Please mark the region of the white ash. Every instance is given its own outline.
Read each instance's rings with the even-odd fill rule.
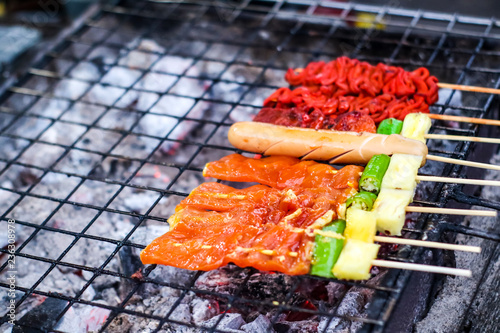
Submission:
[[[370,300],[374,293],[373,289],[357,287],[352,287],[346,293],[337,309],[337,314],[343,316],[348,316],[362,318],[366,318],[367,314],[366,312],[370,304]],[[328,318],[324,317],[321,319],[318,331],[321,332],[331,333],[344,332],[346,333],[351,332],[357,332],[362,327],[363,323],[360,321],[343,319],[339,317],[333,317],[328,325]],[[367,284],[374,286],[380,284],[386,272],[382,271],[367,281]],[[336,300],[340,296],[335,295]]]
[[[278,332],[297,333],[312,333],[321,332],[319,329],[319,325],[317,320],[312,320],[292,321],[280,320],[273,325],[274,329]],[[284,316],[279,316],[282,317]]]
[[[192,317],[193,323],[199,326],[205,321],[209,318],[213,318],[214,316],[218,314],[217,302],[216,301],[198,298],[194,298],[191,302],[192,312]]]
[[[265,316],[261,314],[253,321],[248,323],[241,326],[240,329],[248,333],[265,333],[269,332],[271,333],[275,331],[271,328],[271,323],[269,319]]]
[[[108,317],[111,311],[106,308],[86,306],[79,304],[75,304],[65,313],[63,317],[54,328],[55,329],[62,332],[75,333],[97,332]]]
[[[218,323],[217,328],[219,330],[230,333],[241,333],[240,327],[244,325],[245,322],[240,314],[236,313],[225,313],[227,314],[222,314],[214,317],[207,321],[202,324],[203,327],[210,328],[214,326],[222,315],[222,320]]]
[[[59,116],[69,108],[70,102],[67,100],[55,98],[41,98],[29,109],[28,114],[45,116],[51,118],[49,117],[55,118]],[[26,120],[23,116],[22,120]]]
[[[40,283],[37,289],[73,297],[81,293],[81,299],[116,306],[134,289],[135,281],[100,273],[83,292],[82,287],[95,276],[92,271],[75,269],[72,264],[98,269],[110,258],[104,270],[131,276],[142,266],[138,264],[140,248],[126,245],[110,259],[117,245],[140,221],[127,213],[145,214],[160,196],[160,192],[126,186],[110,204],[109,201],[121,187],[100,180],[124,181],[131,178],[131,184],[188,193],[205,180],[199,172],[185,170],[174,184],[170,184],[180,171],[168,164],[182,165],[192,160],[190,167],[202,168],[204,164],[229,154],[230,150],[204,148],[175,140],[229,147],[226,127],[215,128],[213,124],[203,124],[203,120],[222,121],[231,109],[228,121],[251,120],[269,91],[254,88],[247,84],[283,85],[283,70],[263,69],[253,65],[225,67],[220,61],[235,58],[238,47],[213,44],[206,56],[215,59],[198,61],[193,58],[207,47],[205,43],[179,43],[178,48],[169,50],[154,40],[135,39],[123,49],[99,46],[92,50],[85,60],[69,72],[70,78],[61,80],[46,94],[62,97],[55,99],[43,98],[31,108],[29,114],[61,118],[74,124],[33,117],[21,117],[10,133],[34,139],[43,132],[42,139],[52,144],[34,143],[21,157],[19,161],[51,170],[42,178],[42,170],[15,167],[0,180],[2,187],[22,191],[41,179],[31,192],[48,198],[35,198],[28,195],[6,217],[15,219],[80,234],[86,228],[85,234],[107,238],[110,242],[81,237],[60,260],[70,266],[58,264]],[[165,317],[180,298],[181,290],[150,283],[142,284],[125,306],[129,310]],[[223,300],[187,292],[169,318],[203,327],[227,308]],[[268,274],[253,272],[242,291],[243,298],[283,301],[294,283],[293,278],[282,274]],[[149,214],[163,221],[146,218],[128,241],[142,247],[169,229],[165,221],[184,197],[166,194]],[[57,260],[75,239],[72,235],[42,230],[23,249],[24,254]],[[204,274],[196,281],[195,288],[231,295],[239,288],[248,271],[232,266]],[[84,322],[100,325],[105,314],[102,308],[74,304],[57,327],[64,331],[74,326],[76,332]],[[262,313],[240,309],[240,313],[227,313],[227,317],[237,318],[236,330],[250,332],[265,331],[277,310],[267,306]],[[158,329],[159,321],[121,313],[111,323],[106,332],[150,332]],[[49,269],[50,263],[18,257],[19,285],[29,289]],[[149,275],[153,280],[182,288],[191,284],[194,272],[168,267],[157,266]],[[303,321],[289,322],[281,315],[278,324],[290,331],[318,328],[321,319],[313,317]],[[15,158],[28,141],[1,138],[8,159]],[[327,310],[336,305],[343,287],[325,283]],[[0,207],[3,213],[20,195],[0,189]],[[17,223],[17,235],[19,245],[32,234],[34,229]],[[166,323],[159,332],[196,332],[200,330]],[[109,209],[125,212],[101,212],[91,207],[75,206],[71,202],[99,207],[109,204]],[[30,102],[31,98],[21,97],[8,102],[19,109]],[[48,68],[64,76],[69,67],[55,62]],[[306,300],[306,292],[297,290],[292,299],[294,306]],[[274,49],[251,55],[253,59],[271,58]],[[30,89],[41,90],[47,87],[47,81],[32,81]],[[151,155],[155,164],[146,162],[134,176],[141,163],[127,158],[143,159]],[[51,218],[47,218],[76,187],[80,186]],[[38,304],[26,301],[21,307],[24,313]],[[124,157],[107,157],[81,149],[119,155]],[[67,177],[66,173],[92,177],[96,180],[84,180],[77,176]],[[84,134],[86,126],[95,123],[101,128],[92,128]],[[91,316],[95,308],[100,308],[97,321]],[[243,97],[246,106],[233,106]],[[66,153],[64,148],[73,144],[77,147]],[[184,116],[201,121],[178,120]],[[168,91],[187,96],[164,95]],[[81,57],[79,49],[69,51]],[[73,104],[65,99],[80,99]],[[168,139],[156,149],[164,137]],[[1,304],[9,300],[2,296]],[[224,322],[217,328],[224,329]]]
[[[91,62],[81,62],[73,68],[69,74],[71,77],[85,81],[98,81],[102,74],[97,65]]]
[[[180,75],[188,71],[187,70],[194,64],[194,60],[192,59],[182,57],[173,55],[165,55],[153,65],[152,70],[156,72],[160,72],[164,73]],[[196,72],[191,72],[191,77]]]
[[[61,97],[66,99],[75,100],[79,99],[89,88],[91,85],[87,83],[78,80],[68,79],[62,79],[56,86],[53,93],[55,97]]]
[[[498,286],[496,282],[500,268],[496,257],[492,258],[494,265],[489,264],[490,257],[497,246],[496,242],[475,237],[459,234],[456,238],[456,243],[476,246],[480,246],[483,250],[481,254],[473,254],[465,252],[455,252],[456,267],[471,269],[473,273],[473,278],[457,277],[446,277],[443,285],[425,318],[416,324],[415,332],[452,332],[460,330],[464,324],[474,327],[476,331],[480,331],[487,326],[491,328],[498,327],[498,322],[489,322],[478,321],[481,317],[481,309],[483,304],[495,304],[498,292]],[[468,217],[464,221],[469,227],[499,233],[500,218]],[[486,186],[482,188],[481,197],[488,200],[500,202],[500,194],[497,188],[490,186]],[[499,172],[487,171],[484,179],[500,180]],[[496,154],[489,162],[495,165],[500,164],[500,155]],[[485,209],[482,207],[473,207],[471,209]],[[484,273],[486,279],[480,281]],[[472,310],[467,312],[470,305]],[[482,329],[480,325],[485,325]],[[475,326],[474,321],[478,322]]]

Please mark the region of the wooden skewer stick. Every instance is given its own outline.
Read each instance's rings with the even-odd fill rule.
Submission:
[[[460,116],[446,115],[438,114],[434,114],[428,113],[430,114],[426,114],[432,119],[443,120],[447,120],[459,122],[463,122],[479,124],[488,125],[500,126],[500,120],[486,119],[470,117]]]
[[[461,245],[428,241],[411,239],[395,237],[379,236],[375,236],[374,240],[378,242],[395,244],[399,244],[417,246],[433,248],[450,250],[463,251],[477,253],[481,253],[481,248],[476,246]],[[325,237],[340,239],[344,239],[344,237],[335,233],[323,232],[318,229],[316,229],[312,232],[317,235],[321,235]],[[261,253],[268,255],[273,255],[276,253],[271,250],[260,250]],[[297,256],[297,252],[289,252],[288,254],[293,257]],[[304,232],[308,229],[296,228],[294,230]]]
[[[453,178],[449,177],[427,176],[421,175],[417,175],[416,180],[419,181],[440,182],[445,183],[449,183],[464,184],[471,185],[492,186],[500,186],[500,181],[487,180],[473,179]]]
[[[391,261],[375,259],[371,262],[374,266],[390,268],[403,269],[425,272],[445,274],[458,276],[471,277],[472,273],[470,270],[453,268],[436,266],[420,264]]]
[[[437,214],[460,215],[473,216],[477,216],[496,217],[498,212],[490,210],[480,210],[458,209],[432,207],[408,206],[404,209],[408,212],[426,213]]]
[[[384,243],[399,244],[417,246],[432,248],[451,250],[458,251],[462,251],[476,253],[481,253],[481,248],[476,246],[463,245],[444,243],[428,241],[418,240],[413,239],[401,238],[382,236],[375,236],[375,241]]]
[[[474,142],[489,143],[500,144],[500,139],[498,138],[476,137],[466,136],[454,135],[432,134],[426,134],[425,133],[424,138],[429,139],[437,139],[455,141],[469,141]]]
[[[454,84],[446,83],[442,83],[440,82],[436,84],[439,86],[437,87],[442,88],[451,89],[464,91],[475,92],[485,93],[492,94],[500,94],[500,89],[483,87],[479,86],[473,86]]]
[[[436,242],[420,240],[411,239],[395,237],[379,236],[375,236],[374,240],[378,242],[385,243],[397,244],[417,246],[433,248],[449,250],[463,251],[467,252],[480,253],[482,248],[475,246],[461,245],[445,243]],[[325,237],[338,238],[342,237],[333,237],[333,235],[328,233],[320,233],[315,230],[314,234],[319,234]]]
[[[455,164],[486,169],[496,170],[500,171],[500,165],[496,165],[483,163],[467,161],[433,155],[428,154],[426,157],[428,160],[432,160],[440,162]]]

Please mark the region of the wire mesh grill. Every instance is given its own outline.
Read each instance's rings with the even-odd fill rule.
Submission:
[[[385,62],[411,69],[424,66],[444,82],[495,87],[500,87],[500,27],[497,21],[452,15],[324,1],[247,1],[203,1],[158,3],[148,2],[124,2],[116,6],[97,6],[92,8],[81,25],[65,36],[0,96],[0,141],[4,149],[0,159],[1,224],[6,226],[9,219],[15,219],[24,236],[17,245],[16,259],[29,267],[32,262],[43,263],[43,269],[20,277],[16,286],[16,308],[20,310],[38,296],[61,300],[52,321],[42,328],[50,331],[77,306],[110,310],[100,331],[108,331],[120,320],[148,319],[150,331],[179,331],[190,328],[219,333],[224,314],[208,327],[178,317],[176,313],[192,295],[216,299],[228,314],[231,308],[273,309],[274,313],[269,328],[277,329],[280,318],[291,313],[300,313],[305,318],[316,316],[326,322],[316,330],[327,332],[330,322],[340,319],[361,323],[365,331],[383,331],[409,278],[409,272],[389,271],[380,284],[334,281],[344,288],[335,305],[328,309],[299,306],[294,298],[298,287],[325,279],[300,276],[291,278],[280,297],[266,299],[249,297],[248,285],[256,270],[233,268],[241,276],[239,287],[227,292],[199,288],[201,272],[189,273],[185,280],[164,280],[154,273],[161,268],[150,266],[139,272],[123,269],[127,256],[143,248],[148,242],[136,240],[135,235],[146,227],[164,225],[173,208],[195,186],[204,181],[201,172],[204,164],[236,151],[226,140],[227,129],[234,121],[251,119],[271,92],[284,84],[283,75],[287,68],[303,66],[313,60],[328,60],[344,55],[372,62]],[[440,217],[421,214],[407,231],[410,237],[438,240],[446,230],[499,241],[500,235],[464,226]],[[457,104],[455,91],[432,107],[435,113],[455,113],[478,117],[494,117],[494,95],[463,93]],[[442,208],[452,200],[497,209],[500,204],[465,194],[459,185],[438,185],[415,203]],[[145,297],[148,286],[160,287],[173,292],[175,301],[163,312],[129,307],[136,296]],[[338,307],[351,287],[365,291],[372,298],[366,316],[351,315]],[[126,292],[115,302],[100,302],[87,294],[100,279],[127,285]],[[429,152],[465,160],[472,152],[473,144],[458,143],[450,146],[433,145]],[[46,281],[59,272],[83,277],[72,292],[61,292],[56,286],[48,287]],[[433,126],[432,131],[476,136],[479,128],[473,124],[454,127],[444,123]],[[421,262],[425,252],[422,248],[393,254],[391,259]],[[444,176],[463,177],[463,167],[450,165],[438,170]],[[32,244],[58,242],[57,251],[45,253]],[[126,220],[123,230],[108,233],[97,227],[116,228],[113,223]],[[104,257],[92,261],[92,247],[106,250]],[[373,13],[374,22],[365,22],[357,13]],[[4,255],[0,269],[5,277],[9,269]],[[0,285],[4,296],[10,284],[3,277]],[[18,320],[20,327],[29,327],[36,324]],[[72,216],[75,221],[61,221],[61,216]]]

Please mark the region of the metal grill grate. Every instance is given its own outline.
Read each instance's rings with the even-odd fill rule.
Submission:
[[[255,271],[251,269],[237,269],[242,278],[240,287],[229,292],[200,289],[197,284],[202,274],[193,272],[186,281],[166,281],[152,274],[161,268],[149,266],[139,275],[113,267],[121,255],[141,250],[148,243],[134,240],[134,235],[145,226],[165,224],[173,207],[194,188],[192,181],[202,182],[201,170],[204,164],[235,151],[225,139],[228,127],[235,121],[257,113],[263,100],[273,90],[286,84],[281,78],[288,67],[298,67],[314,60],[330,60],[343,54],[372,62],[386,62],[410,69],[425,66],[442,81],[499,88],[500,84],[500,24],[494,20],[325,1],[200,1],[159,3],[147,2],[124,2],[116,6],[95,6],[88,12],[79,26],[64,36],[13,84],[6,87],[0,98],[0,142],[4,151],[0,158],[1,224],[5,227],[12,217],[24,236],[17,245],[16,257],[19,261],[44,263],[44,270],[19,277],[16,289],[16,309],[20,309],[39,295],[63,301],[45,330],[49,331],[77,305],[110,310],[109,315],[100,331],[107,331],[121,318],[147,318],[152,324],[151,331],[201,328],[197,324],[177,318],[174,314],[189,296],[216,298],[225,309],[248,307],[275,310],[270,324],[275,327],[282,315],[292,312],[327,319],[323,332],[335,318],[364,323],[365,331],[383,331],[410,277],[410,272],[389,271],[379,285],[334,281],[345,288],[337,303],[327,310],[300,306],[291,301],[298,287],[325,279],[301,276],[292,278],[279,302],[249,297],[244,289]],[[422,214],[406,232],[413,238],[439,240],[447,231],[499,241],[500,234],[465,226],[442,217]],[[457,93],[452,93],[433,107],[433,112],[494,118],[494,96],[463,93],[457,102]],[[416,200],[417,204],[439,207],[455,202],[500,209],[500,203],[469,195],[459,185],[440,185],[427,191],[425,199]],[[130,302],[149,285],[175,291],[175,302],[161,315],[145,309],[130,308]],[[84,294],[102,278],[129,285],[126,293],[114,304],[95,301]],[[366,318],[340,311],[339,306],[352,286],[374,294]],[[45,284],[57,271],[84,276],[84,281],[74,293],[64,293]],[[432,153],[465,160],[473,151],[474,144],[458,143],[448,146],[436,145],[429,148]],[[72,261],[71,251],[81,251],[83,242],[110,249],[102,261]],[[454,127],[444,123],[433,126],[433,131],[477,136],[479,128],[473,124]],[[429,173],[462,178],[466,173],[461,166],[440,166],[430,163]],[[119,233],[95,233],[95,226],[118,219],[131,222]],[[412,249],[391,255],[391,259],[423,263],[426,250]],[[44,242],[64,242],[61,252],[45,254],[32,245]],[[376,22],[367,29],[356,28],[363,20],[356,13],[373,13]],[[76,210],[74,223],[58,224],[58,217],[65,210]],[[9,288],[7,262],[3,262],[1,288],[4,296]],[[219,333],[222,316],[206,331]],[[147,200],[145,204],[126,203],[127,197]],[[18,319],[17,324],[23,328],[35,325]],[[62,191],[56,191],[54,179],[61,179]],[[100,192],[87,201],[86,196],[91,191]],[[81,254],[92,257],[92,250]],[[20,184],[11,180],[14,173]]]

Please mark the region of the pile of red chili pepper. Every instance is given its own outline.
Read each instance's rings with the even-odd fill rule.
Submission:
[[[437,78],[431,75],[427,69],[422,67],[410,72],[406,71],[402,68],[379,63],[375,66],[368,63],[345,57],[341,57],[330,62],[312,62],[302,69],[289,69],[284,77],[294,89],[280,88],[265,100],[264,106],[253,121],[257,121],[289,126],[294,126],[321,129],[348,130],[376,132],[375,124],[387,118],[395,118],[403,120],[406,114],[417,112],[429,113],[429,106],[438,100],[438,93]]]

